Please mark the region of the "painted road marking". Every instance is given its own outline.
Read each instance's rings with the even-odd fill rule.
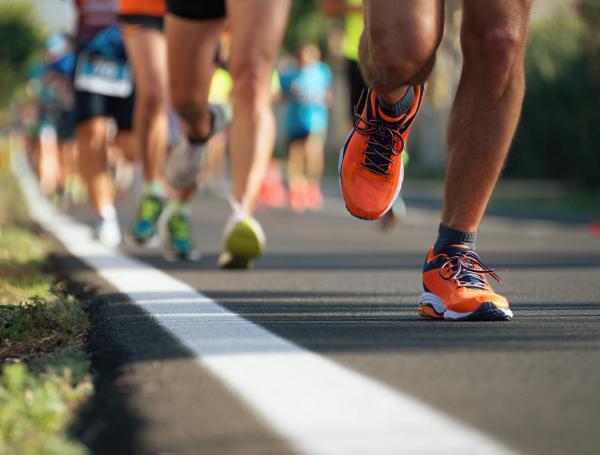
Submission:
[[[34,217],[43,227],[61,241],[70,253],[82,260],[109,283],[146,311],[196,355],[200,363],[222,381],[298,451],[310,454],[489,454],[512,452],[486,435],[461,423],[408,395],[305,349],[228,310],[201,293],[157,269],[116,250],[105,247],[92,240],[89,228],[58,212],[40,196],[32,175],[21,167],[19,174]]]

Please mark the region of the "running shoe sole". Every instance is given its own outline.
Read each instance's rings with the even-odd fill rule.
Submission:
[[[439,319],[461,321],[510,321],[514,315],[510,309],[499,308],[491,302],[483,302],[475,311],[463,313],[453,311],[447,309],[445,303],[435,294],[428,292],[424,292],[419,299],[418,313],[422,317],[433,319]]]

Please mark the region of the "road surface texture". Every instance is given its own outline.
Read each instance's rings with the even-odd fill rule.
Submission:
[[[125,246],[124,251],[202,292],[225,308],[310,351],[415,398],[519,452],[540,454],[599,453],[600,435],[600,240],[580,225],[489,217],[479,233],[478,249],[486,265],[508,268],[495,288],[509,298],[515,316],[512,322],[443,322],[423,320],[416,315],[416,302],[421,290],[421,264],[436,232],[439,213],[432,210],[409,210],[408,219],[394,231],[382,234],[373,224],[346,216],[339,199],[328,199],[323,213],[294,215],[285,210],[265,210],[258,213],[267,234],[268,252],[251,271],[220,271],[215,265],[221,246],[221,228],[229,212],[226,201],[202,195],[193,204],[194,235],[204,255],[199,263],[165,262],[158,251]],[[92,295],[91,313],[95,328],[91,336],[91,350],[99,375],[97,398],[74,431],[93,448],[143,453],[231,453],[274,454],[293,453],[292,447],[268,422],[255,414],[240,397],[193,360],[193,356],[143,312],[65,252],[58,252],[57,263]],[[119,208],[123,227],[130,224],[136,207],[132,195]],[[78,220],[89,221],[89,214],[82,209],[72,212]],[[438,427],[429,429],[434,441]],[[428,443],[423,440],[423,453],[427,453]]]

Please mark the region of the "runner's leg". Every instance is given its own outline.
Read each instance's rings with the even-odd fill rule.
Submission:
[[[529,10],[532,0],[464,0],[464,19],[461,32],[461,40],[464,57],[463,71],[450,119],[448,135],[449,158],[446,179],[445,202],[442,223],[452,228],[466,232],[476,232],[508,152],[519,119],[524,92],[524,58]]]
[[[130,24],[123,24],[124,37],[129,60],[132,65],[135,79],[136,90],[133,129],[137,151],[137,156],[141,159],[145,182],[155,182],[161,178],[163,169],[167,144],[168,126],[167,109],[167,93],[168,87],[166,61],[167,61],[165,36],[158,30],[148,27]]]
[[[230,62],[230,68],[234,83],[233,100],[234,118],[230,135],[233,194],[236,201],[244,205],[244,209],[251,213],[267,166],[273,150],[275,138],[275,122],[271,107],[271,83],[274,64],[285,29],[290,4],[290,0],[256,0],[240,2],[229,0],[227,5],[232,34],[232,44]]]
[[[194,195],[196,187],[195,181],[200,159],[206,151],[206,142],[214,131],[214,120],[208,102],[208,94],[215,66],[214,62],[218,42],[223,29],[224,19],[221,14],[209,19],[203,14],[210,10],[216,11],[215,4],[208,6],[204,4],[194,8],[199,15],[187,19],[174,14],[167,14],[165,24],[167,47],[170,90],[173,107],[182,119],[189,143],[180,143],[171,152],[169,164],[171,169],[167,165],[167,179],[175,188],[175,199],[170,200],[165,212],[167,233],[165,254],[168,259],[186,259],[195,260],[199,258],[199,252],[194,248],[189,227],[189,208],[187,201]],[[177,3],[173,12],[188,13],[181,3]],[[181,163],[176,163],[177,159],[183,159]]]
[[[223,29],[224,19],[196,20],[184,19],[168,13],[165,22],[165,30],[167,38],[168,67],[171,99],[175,110],[184,121],[188,136],[191,140],[202,140],[207,138],[211,131],[211,116],[208,106],[208,94],[214,68],[214,61],[218,40]]]
[[[425,82],[433,66],[436,50],[443,34],[443,0],[365,0],[365,27],[360,44],[361,67],[369,90],[363,98],[363,103],[355,109],[354,125],[340,153],[339,182],[346,207],[354,216],[365,219],[377,219],[390,210],[400,191],[403,178],[402,151],[409,135],[411,126],[421,106],[426,89]]]
[[[107,164],[108,147],[107,140],[107,119],[103,117],[94,117],[80,123],[77,127],[76,132],[78,144],[79,154],[80,171],[86,185],[91,206],[96,214],[100,214],[104,207],[113,206],[114,202],[114,191],[111,177],[108,171]]]
[[[444,210],[437,240],[427,257],[423,272],[424,291],[419,300],[418,314],[431,318],[489,320],[510,320],[513,315],[506,298],[496,293],[489,284],[487,276],[498,279],[493,270],[484,265],[474,250],[477,230],[509,149],[519,118],[524,92],[524,58],[528,18],[531,0],[465,0],[461,38],[464,60],[461,78],[450,120],[448,136],[449,159],[446,180]],[[450,263],[459,265],[454,277],[442,277],[443,266]],[[461,270],[461,264],[468,265]]]
[[[304,191],[306,182],[305,173],[305,151],[307,138],[300,138],[292,141],[289,145],[287,164],[287,174],[289,202],[289,206],[292,211],[301,212],[305,210],[304,195]]]
[[[324,133],[313,133],[308,136],[305,147],[306,153],[306,174],[310,183],[320,188],[320,184],[325,164],[324,146],[325,138]]]

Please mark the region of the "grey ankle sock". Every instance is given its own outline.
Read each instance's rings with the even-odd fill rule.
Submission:
[[[477,232],[463,232],[449,227],[442,224],[439,224],[438,237],[434,246],[434,253],[437,253],[445,247],[458,244],[467,246],[472,249],[475,249],[477,236]]]
[[[413,104],[415,99],[415,95],[413,87],[409,87],[405,96],[396,103],[390,104],[386,102],[380,97],[378,97],[379,102],[381,106],[382,111],[387,115],[391,117],[398,117],[408,112]]]

